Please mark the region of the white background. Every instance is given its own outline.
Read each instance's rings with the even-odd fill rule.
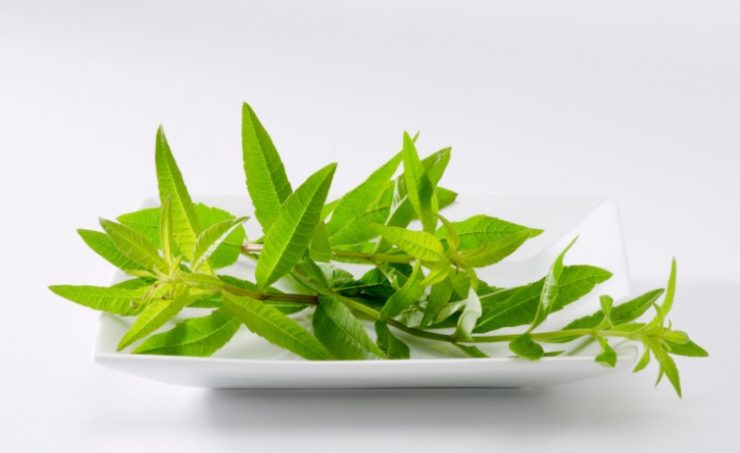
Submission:
[[[0,343],[0,451],[127,451],[146,447],[183,451],[289,451],[458,449],[513,451],[734,450],[737,418],[737,334],[740,246],[740,8],[736,2],[624,1],[412,1],[343,2],[339,1],[4,1],[0,1],[0,280],[2,284]],[[245,99],[256,108],[282,152],[292,181],[299,181],[329,160],[341,161],[334,187],[342,191],[399,147],[402,130],[421,130],[424,151],[452,144],[455,155],[445,183],[463,193],[609,195],[621,206],[632,275],[638,289],[662,284],[672,255],[680,260],[680,289],[673,320],[713,353],[707,360],[680,360],[686,397],[678,401],[667,386],[651,388],[655,368],[634,377],[627,374],[545,390],[244,392],[179,388],[118,374],[95,366],[89,358],[97,315],[54,297],[45,287],[52,283],[106,284],[111,270],[84,248],[73,229],[94,226],[98,216],[112,217],[154,193],[153,147],[155,127],[162,122],[193,193],[241,193],[244,189],[240,158],[240,103]]]

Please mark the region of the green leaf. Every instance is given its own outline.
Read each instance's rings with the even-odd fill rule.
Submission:
[[[389,209],[387,218],[384,223],[389,226],[407,227],[415,216],[415,211],[409,199],[405,181],[405,173],[397,178],[396,182],[381,199],[389,199],[390,201],[387,206]],[[422,160],[422,166],[433,186],[435,186],[435,198],[438,194],[443,197],[439,201],[439,207],[447,206],[455,200],[457,193],[436,187],[445,170],[450,157],[450,149],[446,148],[431,155]],[[384,249],[380,245],[378,249]]]
[[[529,233],[523,235],[529,238],[534,237],[542,233],[543,230],[534,229],[485,215],[475,215],[463,221],[451,223],[457,233],[460,242],[459,247],[460,250],[468,250],[478,248],[488,242],[497,241],[517,233],[525,231]],[[436,235],[441,239],[446,239],[448,236],[448,230],[447,226],[443,226],[437,231]]]
[[[451,147],[447,147],[429,155],[422,160],[422,164],[429,180],[435,188],[441,179],[449,163],[451,156]],[[414,144],[417,140],[413,140]]]
[[[616,366],[617,360],[617,355],[613,348],[611,347],[606,339],[599,337],[597,339],[603,351],[595,357],[595,361],[600,364],[612,368]]]
[[[364,327],[347,306],[333,297],[322,297],[313,317],[313,326],[315,335],[321,342],[336,358],[346,360],[355,360],[364,359],[371,355],[382,358],[386,357],[385,353],[372,341]]]
[[[472,341],[471,334],[475,327],[476,323],[482,314],[482,308],[480,300],[475,290],[471,287],[467,297],[464,302],[463,310],[458,320],[455,336],[467,341]]]
[[[332,355],[316,338],[290,318],[278,310],[259,301],[250,298],[242,297],[238,298],[224,293],[223,302],[225,307],[254,333],[264,338],[271,343],[288,350],[306,359],[313,360],[324,360],[331,359]]]
[[[425,310],[423,319],[421,325],[423,327],[429,326],[437,317],[440,312],[448,303],[453,294],[454,290],[451,277],[449,276],[442,281],[432,285]]]
[[[160,245],[164,258],[170,266],[175,260],[175,243],[173,225],[174,220],[173,219],[171,205],[171,198],[167,198],[161,207],[160,218],[160,226],[159,230],[160,240]]]
[[[180,312],[186,306],[200,297],[200,296],[191,294],[187,293],[176,294],[173,299],[158,299],[151,302],[146,307],[137,317],[133,324],[120,341],[117,348],[119,351],[150,334],[162,326],[169,320]]]
[[[343,283],[335,288],[343,295],[355,297],[360,296],[367,297],[380,300],[384,303],[395,291],[390,282],[383,272],[376,267],[370,270],[361,276],[359,280],[355,280]]]
[[[349,244],[355,244],[360,242],[367,241],[377,236],[377,232],[371,225],[383,223],[388,216],[389,211],[389,207],[383,207],[370,210],[356,217],[350,221],[342,228],[330,237],[330,243],[335,246]]]
[[[393,335],[386,323],[380,321],[376,321],[375,326],[378,347],[384,352],[389,359],[406,359],[410,358],[410,349],[405,343]]]
[[[217,269],[229,266],[236,262],[241,254],[241,248],[246,239],[246,235],[243,226],[238,226],[232,231],[210,257],[209,262],[213,268]],[[195,209],[202,228],[207,228],[217,223],[236,218],[234,215],[225,210],[199,203],[195,205]]]
[[[651,353],[650,349],[646,347],[643,354],[633,369],[633,372],[638,372],[646,368],[650,361],[650,353]]]
[[[414,268],[412,273],[403,286],[391,296],[387,300],[380,313],[381,320],[385,321],[397,315],[407,308],[412,304],[420,299],[423,294],[424,289],[418,283],[421,273],[419,264],[417,263]]]
[[[611,317],[611,312],[614,300],[613,298],[607,295],[602,295],[599,300],[600,302],[601,310],[607,322],[607,326],[613,326],[613,321]]]
[[[478,268],[488,266],[499,262],[514,252],[526,241],[530,238],[539,234],[539,230],[521,230],[506,236],[484,243],[480,246],[474,249],[464,251],[459,254],[458,260],[462,265]]]
[[[107,234],[98,231],[82,229],[78,229],[77,232],[88,246],[100,256],[115,266],[125,271],[139,269],[144,267],[130,260],[120,252]]]
[[[456,201],[458,195],[457,192],[441,187],[435,188],[435,193],[438,199],[439,208],[442,209],[450,205]]]
[[[113,222],[109,220],[101,219],[100,224],[120,253],[130,260],[136,263],[146,269],[158,269],[166,272],[168,266],[159,254],[156,248],[142,236],[133,230],[123,225]]]
[[[509,343],[509,349],[519,357],[529,360],[537,360],[544,356],[544,351],[541,345],[540,345],[534,341],[529,334],[522,334]]]
[[[442,245],[436,237],[429,233],[422,231],[414,231],[399,227],[377,225],[373,228],[386,240],[395,245],[405,252],[414,257],[426,261],[435,262],[440,260],[445,257]]]
[[[130,289],[125,288],[89,286],[67,285],[53,285],[48,288],[57,295],[76,303],[97,310],[125,316],[133,315],[139,312],[144,301],[144,297],[149,289],[148,287],[142,287]]]
[[[243,162],[246,179],[246,185],[255,209],[255,215],[262,226],[266,234],[279,214],[281,206],[292,192],[291,186],[286,174],[283,164],[272,140],[253,110],[248,104],[244,102],[243,107],[242,128]]]
[[[125,214],[118,217],[118,221],[141,234],[154,246],[160,246],[159,233],[159,221],[161,217],[160,208],[148,208]],[[216,269],[228,266],[236,262],[241,252],[241,247],[245,239],[245,233],[243,228],[237,227],[215,251],[209,260],[212,267]],[[206,205],[198,202],[194,206],[201,228],[207,228],[217,223],[235,218],[235,216],[224,210]]]
[[[135,231],[147,239],[147,241],[156,247],[161,247],[159,228],[160,230],[161,207],[154,207],[152,208],[146,208],[123,214],[117,217],[117,221]]]
[[[192,260],[193,258],[192,267],[194,271],[206,271],[208,260],[228,237],[248,219],[245,216],[237,219],[228,219],[212,225],[207,228],[198,236],[194,250]]]
[[[326,225],[322,220],[317,226],[315,233],[310,245],[310,255],[315,261],[327,262],[331,261],[332,256],[328,233]]]
[[[540,280],[528,285],[501,290],[481,298],[483,313],[474,332],[479,333],[485,333],[499,328],[517,326],[531,323],[534,319],[542,291],[544,280]],[[556,311],[588,294],[596,285],[609,279],[612,274],[606,270],[591,266],[565,266],[559,282],[557,298],[553,304],[551,312]]]
[[[571,241],[562,252],[558,255],[545,278],[537,310],[531,326],[529,330],[531,331],[544,321],[551,311],[554,304],[558,299],[559,281],[564,269],[563,261],[565,255],[575,243],[577,238]]]
[[[206,357],[210,356],[227,344],[237,331],[241,324],[228,310],[223,308],[213,311],[207,316],[187,319],[179,323],[173,328],[165,332],[151,336],[132,352],[139,354],[147,354]]]
[[[136,278],[130,279],[119,282],[111,286],[111,288],[128,289],[134,289],[147,288],[151,286],[155,281],[155,279],[138,277]]]
[[[422,286],[428,286],[433,285],[445,279],[453,269],[449,260],[450,259],[444,258],[439,261],[431,265],[428,275],[419,283]]]
[[[676,282],[677,265],[675,259],[672,260],[670,275],[666,288],[665,298],[661,306],[664,316],[667,316],[671,310],[675,298]]]
[[[709,355],[707,351],[697,344],[692,341],[682,344],[677,343],[669,341],[665,341],[669,347],[669,352],[674,355],[686,356],[691,357],[706,357]]]
[[[408,194],[408,198],[418,217],[422,222],[425,231],[434,231],[436,227],[436,218],[433,214],[437,211],[436,200],[434,196],[434,185],[428,176],[420,159],[414,143],[408,133],[404,133],[403,140],[403,149],[402,153],[404,168],[404,179]]]
[[[201,226],[199,222],[190,196],[184,182],[183,178],[168,144],[163,130],[160,126],[157,133],[156,148],[156,167],[161,205],[164,205],[168,199],[170,200],[173,220],[172,225],[175,240],[178,245],[180,252],[187,258],[191,260],[197,236],[201,230]]]
[[[660,366],[660,370],[656,385],[660,382],[662,376],[665,375],[680,398],[682,395],[679,373],[675,363],[666,350],[658,344],[652,341],[649,341],[650,347],[656,360]]]
[[[368,207],[375,203],[382,193],[382,189],[387,185],[395,173],[401,160],[400,152],[374,172],[361,184],[344,195],[338,202],[332,214],[330,221],[327,225],[329,235],[332,236],[338,233],[352,224],[355,219],[365,213]]]
[[[656,289],[647,292],[631,300],[612,307],[610,313],[612,322],[615,326],[631,322],[637,319],[648,310],[663,293],[664,289]],[[592,328],[598,326],[604,318],[604,314],[601,309],[593,314],[579,318],[569,323],[564,329],[571,329]]]
[[[259,286],[264,288],[276,281],[291,269],[298,262],[310,243],[320,219],[322,209],[336,168],[334,163],[323,168],[312,175],[292,194],[285,201],[266,236],[264,246],[256,267],[255,275]]]

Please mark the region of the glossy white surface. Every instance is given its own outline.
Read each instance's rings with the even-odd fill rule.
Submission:
[[[0,3],[0,269],[2,320],[0,331],[0,452],[261,452],[488,452],[736,452],[739,398],[736,320],[740,318],[738,266],[740,219],[740,58],[740,5],[736,0],[512,1],[469,0],[333,1],[167,0],[5,0]],[[679,289],[672,319],[712,353],[710,360],[679,360],[685,396],[679,401],[664,383],[654,389],[655,367],[636,375],[624,373],[542,389],[507,391],[483,389],[422,390],[264,391],[196,389],[157,383],[98,366],[89,355],[99,315],[54,297],[44,286],[53,283],[107,284],[111,268],[82,246],[73,229],[95,227],[97,216],[113,217],[154,193],[153,148],[155,126],[163,122],[192,192],[244,194],[239,148],[239,101],[251,100],[285,157],[290,178],[297,183],[328,160],[341,160],[334,185],[341,192],[397,148],[403,128],[422,131],[420,146],[428,152],[450,144],[456,152],[444,183],[465,193],[584,195],[607,195],[620,204],[634,292],[663,286],[671,256],[679,260]]]
[[[94,356],[98,363],[122,371],[161,381],[190,386],[221,388],[307,388],[514,387],[545,386],[598,376],[628,368],[635,359],[634,349],[623,352],[618,369],[605,368],[593,363],[593,351],[585,351],[581,357],[554,357],[535,363],[512,358],[504,345],[480,345],[481,349],[493,357],[486,359],[465,359],[459,351],[449,345],[403,337],[412,347],[412,361],[351,361],[307,362],[266,342],[243,327],[226,347],[210,358],[145,356],[116,352],[116,345],[131,323],[131,318],[101,315]],[[537,196],[473,196],[461,194],[460,200],[444,211],[449,219],[463,219],[478,213],[486,213],[532,227],[544,229],[544,233],[528,242],[503,262],[479,272],[479,277],[494,286],[506,287],[529,283],[543,276],[559,252],[577,235],[578,240],[567,257],[566,264],[590,264],[611,270],[614,275],[583,299],[554,314],[540,327],[543,331],[560,328],[571,320],[598,310],[598,295],[608,293],[618,300],[629,296],[629,284],[619,216],[614,202],[602,198]],[[239,215],[252,215],[248,197],[216,196],[196,199]],[[253,266],[245,259],[229,270],[230,274],[252,280]],[[501,329],[495,333],[521,332],[521,328]],[[248,223],[248,232],[258,234],[254,222]],[[297,318],[311,328],[305,315]]]

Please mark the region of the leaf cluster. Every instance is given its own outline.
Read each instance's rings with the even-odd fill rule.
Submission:
[[[418,154],[417,135],[403,134],[400,150],[351,190],[334,200],[327,199],[337,164],[323,166],[294,188],[273,142],[252,108],[244,103],[242,119],[243,160],[246,185],[262,235],[248,240],[242,224],[249,219],[193,201],[161,127],[155,139],[155,159],[160,205],[100,221],[100,230],[77,230],[85,244],[131,278],[112,286],[51,285],[57,295],[90,308],[135,319],[117,347],[138,354],[210,356],[228,343],[242,326],[269,342],[308,360],[408,359],[412,352],[404,339],[410,336],[452,344],[469,357],[487,357],[477,344],[506,341],[514,356],[531,360],[564,353],[547,345],[570,345],[572,353],[594,342],[602,349],[594,361],[614,367],[619,356],[615,340],[642,343],[645,351],[635,369],[642,370],[653,356],[659,366],[659,380],[665,375],[680,395],[680,382],[673,355],[706,356],[705,351],[667,321],[675,295],[676,269],[674,261],[666,290],[658,289],[617,305],[610,296],[601,296],[601,309],[589,316],[574,320],[559,331],[541,332],[539,328],[549,315],[583,298],[612,275],[607,270],[587,265],[565,265],[565,258],[575,239],[557,256],[548,272],[539,280],[512,287],[500,287],[480,279],[477,270],[498,264],[543,230],[483,214],[453,221],[442,213],[458,194],[440,184],[451,157],[450,147],[425,156]],[[255,262],[254,275],[232,275],[227,271],[239,258]],[[342,262],[364,265],[365,272],[357,276],[342,268]],[[302,289],[288,294],[275,288],[287,280]],[[503,327],[521,327],[520,334],[495,335]],[[307,309],[310,323],[301,323],[293,314]],[[638,321],[652,307],[656,315],[647,322]]]

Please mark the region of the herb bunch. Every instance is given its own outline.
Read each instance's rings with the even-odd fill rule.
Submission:
[[[450,343],[471,357],[487,357],[476,345],[505,342],[515,356],[530,360],[577,351],[594,342],[601,348],[594,360],[603,366],[616,366],[615,341],[641,343],[644,352],[633,370],[643,370],[653,356],[659,366],[658,382],[665,375],[680,396],[681,386],[673,355],[705,357],[707,353],[667,320],[675,297],[676,265],[673,261],[666,289],[656,289],[616,305],[609,295],[600,296],[601,309],[551,332],[537,329],[549,315],[582,298],[612,275],[609,271],[589,265],[565,265],[563,259],[575,240],[560,253],[542,279],[515,287],[501,288],[478,278],[477,270],[500,262],[542,231],[483,214],[460,220],[447,219],[441,212],[457,198],[456,192],[439,185],[452,153],[448,147],[421,159],[415,144],[417,136],[403,135],[402,149],[343,197],[326,202],[336,164],[323,167],[293,189],[273,142],[251,107],[244,103],[242,135],[246,184],[263,236],[247,239],[242,223],[248,220],[218,208],[193,202],[161,127],[156,136],[156,169],[161,206],[123,214],[116,221],[101,219],[101,231],[79,229],[79,234],[90,248],[131,278],[110,287],[55,285],[49,288],[59,296],[93,309],[136,318],[117,346],[137,354],[210,356],[227,344],[242,325],[273,344],[309,360],[409,359],[411,351],[398,332],[428,341]],[[221,272],[241,258],[255,261],[255,275],[229,275]],[[186,308],[201,310],[204,315],[183,319],[167,331],[161,328]],[[337,264],[343,263],[363,264],[369,269],[358,278]],[[304,327],[290,315],[310,309],[311,328]],[[499,328],[521,326],[518,334],[491,334]],[[279,282],[290,281],[296,290],[288,293],[273,286]],[[374,321],[375,336],[369,333],[362,321]],[[561,344],[562,348],[547,352],[542,344]],[[640,321],[648,311],[653,311],[652,319]]]

